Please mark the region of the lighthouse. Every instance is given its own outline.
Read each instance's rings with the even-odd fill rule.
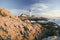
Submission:
[[[31,18],[31,16],[32,12],[31,11],[33,10],[29,9],[29,14]]]

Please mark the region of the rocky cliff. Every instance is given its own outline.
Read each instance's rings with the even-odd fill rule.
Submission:
[[[40,24],[36,23],[32,23],[28,20],[23,21],[19,18],[16,16],[12,16],[10,12],[3,8],[0,8],[0,40],[35,40],[36,36],[37,38],[39,34],[40,35],[43,29],[43,28]]]

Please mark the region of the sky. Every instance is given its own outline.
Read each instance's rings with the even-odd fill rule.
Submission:
[[[9,12],[10,10],[12,14],[15,15],[19,15],[23,12],[27,12],[25,13],[29,14],[28,11],[30,8],[32,11],[32,15],[40,16],[49,17],[60,17],[60,0],[0,0],[0,8],[5,8],[9,10]]]

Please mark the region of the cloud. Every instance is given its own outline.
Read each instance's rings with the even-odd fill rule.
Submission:
[[[60,10],[51,10],[49,11],[44,12],[36,11],[32,12],[33,14],[32,15],[40,16],[44,17],[53,18],[60,18]],[[16,9],[12,9],[8,11],[12,11],[10,12],[14,15],[19,15],[24,12],[24,13],[29,14],[28,10],[24,10]]]
[[[31,7],[32,10],[36,10],[43,11],[48,9],[48,6],[46,4],[42,3],[35,3],[37,4],[33,4]]]
[[[17,16],[23,13],[27,13],[29,11],[25,10],[21,9],[23,10],[20,9],[11,9],[9,10],[12,14],[13,15],[17,15]]]
[[[52,18],[60,18],[60,10],[50,10],[52,11],[48,11],[44,13],[41,13],[41,16]]]
[[[57,9],[53,10],[49,10],[49,9],[48,5],[47,5],[43,3],[37,3],[32,5],[31,5],[30,9],[32,10],[32,15],[40,16],[52,18],[54,17],[55,18],[60,17],[60,10],[55,10]],[[22,9],[12,9],[8,11],[11,11],[13,15],[19,15],[23,12],[27,14],[29,14],[28,10],[23,10],[25,9],[20,10]]]
[[[35,10],[31,12],[36,15],[38,12],[38,14],[42,12],[40,11],[45,11],[49,8],[48,7],[46,4],[42,3],[34,3],[36,4],[32,4],[30,8],[30,9]],[[29,14],[28,10],[21,9],[23,10],[19,9],[10,9],[9,12],[10,10],[13,15],[19,15],[23,12],[27,13],[28,14]]]
[[[40,16],[52,18],[56,18],[60,17],[60,10],[50,10],[47,4],[41,3],[35,3],[37,4],[33,4],[31,7],[32,10],[35,10],[31,12],[35,13],[34,14],[38,16]]]
[[[32,5],[30,9],[32,10],[32,14],[36,15],[37,16],[42,16],[42,13],[46,12],[48,9],[48,5],[43,3],[36,3]]]

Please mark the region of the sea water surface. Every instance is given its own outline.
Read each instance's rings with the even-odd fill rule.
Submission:
[[[51,21],[56,23],[56,24],[60,25],[60,18],[53,18],[55,19],[50,19]]]

